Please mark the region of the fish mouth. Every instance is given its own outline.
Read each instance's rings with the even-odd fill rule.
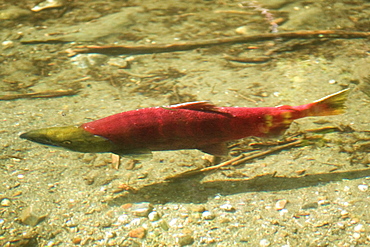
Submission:
[[[49,139],[43,135],[40,135],[39,131],[29,131],[31,132],[27,132],[20,135],[20,138],[35,142],[37,143],[55,147],[58,145],[56,145]]]
[[[119,148],[109,140],[103,137],[92,134],[84,129],[80,127],[76,126],[67,126],[63,127],[56,127],[44,128],[23,133],[19,137],[36,143],[54,147],[60,147],[68,150],[87,153],[91,153],[110,152]]]

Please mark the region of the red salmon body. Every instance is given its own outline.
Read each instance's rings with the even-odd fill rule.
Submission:
[[[290,125],[293,120],[308,116],[336,115],[344,111],[344,104],[348,94],[348,90],[341,91],[309,104],[298,106],[260,107],[256,108],[236,107],[218,107],[206,101],[192,102],[164,107],[145,108],[121,113],[77,126],[55,127],[39,129],[24,133],[19,137],[43,144],[61,147],[74,151],[83,152],[110,152],[122,155],[138,155],[147,154],[153,151],[187,149],[197,149],[215,155],[226,155],[228,151],[225,142],[251,136],[276,136],[283,133]]]

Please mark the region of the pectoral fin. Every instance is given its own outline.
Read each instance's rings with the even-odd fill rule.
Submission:
[[[212,155],[217,156],[227,156],[228,154],[228,149],[225,143],[215,143],[217,144],[213,144],[204,146],[198,148],[199,150]]]

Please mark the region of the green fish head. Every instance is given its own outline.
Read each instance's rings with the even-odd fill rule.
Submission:
[[[19,136],[24,139],[26,139],[38,143],[51,146],[60,147],[73,151],[88,153],[92,153],[111,152],[118,148],[112,142],[107,139],[103,137],[92,134],[80,127],[74,126],[69,126],[65,127],[57,127],[45,128],[31,131],[24,133]]]

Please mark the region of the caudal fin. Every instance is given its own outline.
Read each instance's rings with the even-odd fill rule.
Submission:
[[[345,104],[346,101],[349,93],[349,88],[342,90],[333,94],[329,95],[310,104],[307,110],[307,115],[310,116],[319,116],[336,115],[344,113],[345,109],[346,109]]]

